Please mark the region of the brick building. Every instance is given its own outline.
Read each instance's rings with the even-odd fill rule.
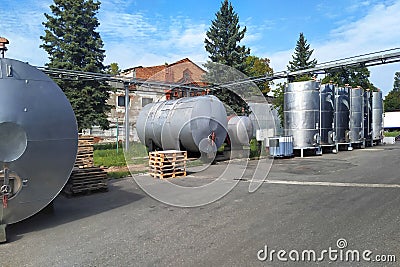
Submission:
[[[204,69],[194,63],[189,58],[185,58],[171,64],[166,63],[161,65],[146,67],[141,66],[129,68],[122,72],[121,76],[128,78],[133,78],[142,80],[162,82],[166,86],[155,87],[151,87],[144,85],[138,86],[132,85],[130,88],[129,100],[130,120],[130,140],[138,141],[136,130],[136,120],[141,108],[150,103],[187,96],[206,95],[205,84],[206,83],[202,82],[204,74],[206,73]],[[90,134],[101,137],[105,141],[115,141],[118,127],[118,132],[119,140],[123,139],[125,129],[123,125],[125,113],[125,101],[123,88],[118,88],[116,92],[111,92],[108,104],[113,107],[109,115],[110,126],[110,130],[102,131],[97,126],[90,130]],[[190,85],[199,87],[199,90],[189,90],[180,88],[172,85],[173,84]]]

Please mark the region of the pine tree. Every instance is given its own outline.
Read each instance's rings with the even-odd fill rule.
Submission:
[[[250,49],[244,46],[239,44],[244,37],[246,30],[245,26],[242,30],[239,24],[239,18],[228,0],[224,0],[221,4],[220,10],[215,14],[216,16],[206,34],[205,45],[206,50],[209,54],[210,61],[205,64],[208,72],[205,78],[208,83],[213,84],[217,84],[230,82],[244,77],[236,71],[244,72],[246,68],[246,59],[250,53]],[[243,109],[248,111],[248,108],[244,101],[233,92],[226,88],[214,90],[213,94],[217,96],[220,100],[232,108],[236,113],[241,114]],[[222,65],[225,65],[233,68],[236,70],[229,70]],[[245,90],[244,88],[239,90]]]
[[[80,71],[104,73],[105,69],[103,62],[105,55],[102,39],[96,29],[99,25],[96,15],[100,7],[100,2],[96,2],[92,0],[54,0],[54,3],[50,7],[52,14],[44,14],[48,21],[42,23],[45,27],[45,35],[40,37],[44,43],[40,46],[48,53],[50,62],[46,64],[46,67]],[[111,108],[105,103],[109,97],[110,86],[103,82],[93,80],[91,81],[74,81],[62,80],[57,81],[69,100],[74,110],[78,123],[79,130],[98,125],[105,129],[109,128],[109,123],[107,119],[107,114]]]
[[[240,41],[243,39],[247,29],[244,27],[241,31],[239,23],[239,18],[232,6],[227,0],[224,0],[220,9],[216,14],[216,19],[212,21],[212,24],[210,28],[206,33],[207,37],[205,40],[205,47],[211,61],[229,66],[243,72],[245,69],[245,60],[250,53],[250,49],[239,45]]]
[[[308,44],[306,38],[305,38],[303,33],[300,33],[299,39],[298,40],[296,44],[294,55],[292,55],[292,61],[289,61],[289,65],[287,67],[289,71],[294,71],[307,69],[315,67],[317,63],[317,59],[311,59],[312,54],[314,50],[310,48],[310,44]],[[299,77],[295,77],[294,81],[306,80],[310,79],[312,75],[304,75]]]

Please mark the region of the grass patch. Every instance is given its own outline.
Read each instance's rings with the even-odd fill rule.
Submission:
[[[384,132],[384,136],[387,137],[396,137],[400,135],[400,131],[394,131],[392,132]]]
[[[121,150],[117,153],[116,149],[107,149],[105,150],[94,150],[94,164],[97,166],[103,166],[107,167],[116,166],[126,166],[126,163],[123,151]]]
[[[147,161],[147,152],[146,147],[139,143],[131,143],[130,148],[126,155],[127,160],[125,158],[124,149],[120,146],[117,153],[116,147],[115,143],[112,145],[106,144],[103,146],[96,145],[94,149],[94,164],[97,166],[101,166],[110,167],[114,166],[118,167],[127,165],[127,162],[131,165],[145,164]],[[109,148],[113,146],[114,144],[114,148]]]

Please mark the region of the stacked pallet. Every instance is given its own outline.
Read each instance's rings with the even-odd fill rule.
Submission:
[[[155,151],[149,153],[149,174],[154,177],[159,179],[172,178],[186,176],[186,171],[187,151],[170,150],[165,151]]]
[[[63,190],[63,194],[69,195],[81,193],[89,193],[93,191],[101,190],[106,191],[108,190],[108,178],[106,173],[103,168],[94,167],[93,154],[93,150],[94,138],[90,136],[80,136],[78,142],[78,148],[76,160],[73,170],[68,181]]]
[[[80,168],[93,167],[93,152],[94,138],[91,136],[80,136],[78,140],[78,148],[76,160],[74,167],[75,169]]]

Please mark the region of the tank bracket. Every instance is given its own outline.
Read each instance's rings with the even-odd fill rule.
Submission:
[[[4,224],[0,224],[0,243],[3,243],[7,241],[6,234],[6,226],[8,225]]]

